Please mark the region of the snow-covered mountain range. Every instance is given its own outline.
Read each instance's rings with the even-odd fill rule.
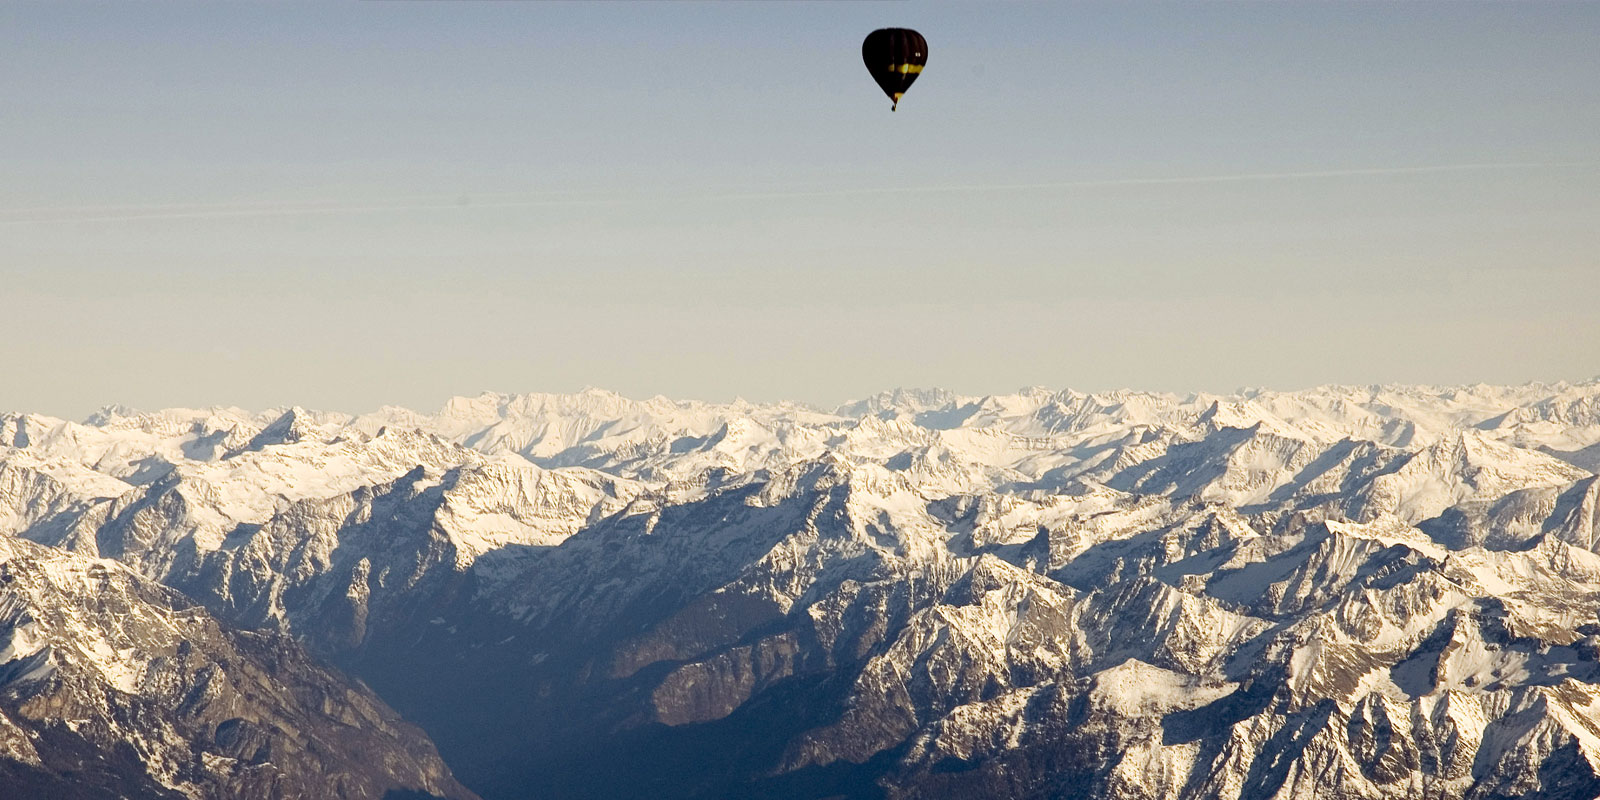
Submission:
[[[109,705],[157,702],[147,664],[177,640],[170,634],[117,638],[73,611],[42,661],[41,615],[86,604],[92,575],[110,575],[173,608],[190,601],[228,637],[277,636],[354,675],[429,734],[462,783],[486,797],[735,796],[1226,798],[1595,797],[1600,789],[1600,381],[1503,387],[1338,387],[1225,395],[1030,391],[973,398],[938,390],[889,392],[827,411],[798,405],[630,400],[605,391],[456,398],[432,415],[391,407],[360,416],[295,409],[105,409],[81,423],[28,414],[0,415],[0,553],[1,638],[0,754],[38,775],[56,774],[37,750],[61,741],[67,717],[36,713],[19,727],[9,700],[91,683]],[[203,781],[155,761],[139,780],[179,796],[212,796]],[[396,784],[446,796],[460,788],[399,740],[417,767]],[[72,747],[115,748],[108,737],[152,734],[101,725]],[[175,682],[219,655],[162,657]],[[48,574],[60,591],[19,593],[11,574]],[[162,735],[204,737],[173,722]]]

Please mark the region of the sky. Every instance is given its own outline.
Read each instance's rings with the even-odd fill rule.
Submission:
[[[430,411],[451,395],[606,388],[631,396],[802,401],[827,406],[896,386],[940,386],[976,395],[1031,387],[1203,391],[1390,382],[1444,384],[1592,379],[1600,365],[1600,3],[1022,2],[145,2],[89,3],[0,2],[0,408],[79,418],[102,406],[301,406],[359,412],[392,403]],[[864,34],[884,26],[917,28],[929,41],[929,64],[894,114],[859,59]]]

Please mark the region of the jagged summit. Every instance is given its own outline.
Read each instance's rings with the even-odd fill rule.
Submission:
[[[297,407],[288,410],[266,426],[246,443],[242,449],[257,451],[269,446],[292,444],[317,438],[318,432],[316,424],[309,419],[306,411]]]

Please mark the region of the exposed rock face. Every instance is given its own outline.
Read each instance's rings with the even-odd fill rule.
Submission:
[[[471,798],[475,796],[457,783],[421,731],[402,721],[371,692],[311,662],[296,643],[277,633],[234,633],[174,591],[146,581],[114,562],[91,559],[7,537],[0,540],[0,783],[9,796],[164,798],[379,798],[389,795]]]
[[[970,399],[939,391],[887,393],[828,413],[790,405],[635,402],[606,393],[458,398],[433,417],[391,408],[359,419],[312,412],[107,411],[85,425],[15,415],[0,422],[0,521],[20,537],[116,560],[187,594],[231,625],[290,633],[362,678],[429,732],[467,783],[488,797],[740,796],[1211,798],[1592,798],[1600,794],[1600,498],[1587,454],[1600,443],[1599,384],[1522,387],[1342,387],[1225,397],[1043,391]],[[256,732],[241,726],[219,735],[242,758]]]

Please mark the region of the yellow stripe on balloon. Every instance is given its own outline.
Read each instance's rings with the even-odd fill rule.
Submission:
[[[889,72],[897,72],[903,74],[920,74],[924,65],[912,64],[903,64],[891,65],[887,68]]]

